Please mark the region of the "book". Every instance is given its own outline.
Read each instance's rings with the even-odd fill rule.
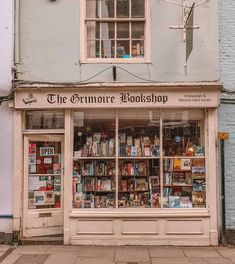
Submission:
[[[181,206],[181,197],[179,196],[169,196],[169,208],[180,208]]]
[[[120,144],[125,144],[126,142],[126,134],[125,133],[121,133],[119,134]]]
[[[123,192],[127,191],[127,180],[121,180],[121,184],[120,188],[121,186],[121,191],[125,191]]]
[[[128,146],[132,146],[133,144],[133,140],[131,135],[128,135],[127,138],[127,144]]]
[[[191,159],[181,159],[181,170],[184,171],[190,171],[191,169]]]
[[[206,193],[204,192],[192,192],[192,199],[193,207],[205,207],[206,205]]]
[[[173,165],[173,169],[176,170],[181,170],[181,159],[174,159]]]
[[[131,146],[131,156],[137,156],[137,148],[135,146]]]
[[[181,197],[180,208],[192,208],[192,202],[191,202],[189,197],[187,196],[185,197]]]
[[[205,151],[204,146],[194,146],[194,155],[197,156],[205,156]]]
[[[193,179],[193,185],[192,183],[193,189],[193,191],[198,192],[204,192],[206,189],[206,183],[204,179]]]
[[[192,167],[192,178],[195,179],[197,178],[198,179],[202,178],[203,180],[205,177],[205,167]]]
[[[100,143],[101,137],[101,133],[94,133],[93,136],[93,143]]]
[[[185,174],[180,172],[176,173],[178,172],[174,172],[172,175],[172,184],[175,185],[186,185],[187,183],[185,179]]]

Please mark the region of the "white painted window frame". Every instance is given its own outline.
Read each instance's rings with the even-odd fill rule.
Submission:
[[[124,58],[126,59],[120,58],[87,58],[86,32],[86,0],[80,0],[80,63],[100,63],[98,64],[112,63],[116,64],[117,63],[134,64],[151,63],[150,58],[150,42],[151,44],[150,35],[150,2],[149,0],[145,0],[145,19],[142,20],[146,22],[145,23],[144,50],[144,58],[129,58],[131,59]],[[135,19],[127,19],[119,18],[121,19],[116,18],[115,21],[135,21]],[[106,18],[105,21],[113,21],[113,19],[110,19]],[[141,19],[136,18],[136,21],[140,21]]]

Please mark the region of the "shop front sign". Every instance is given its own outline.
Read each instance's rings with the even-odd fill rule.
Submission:
[[[200,90],[194,91],[190,90],[186,92],[185,91],[163,91],[155,92],[157,91],[141,92],[136,91],[118,92],[97,92],[99,91],[91,92],[92,91],[87,92],[83,91],[79,92],[75,90],[65,91],[58,91],[54,90],[50,91],[37,90],[28,92],[22,91],[16,92],[15,105],[16,108],[75,108],[79,107],[86,108],[108,108],[113,107],[117,108],[134,107],[207,107],[217,107],[219,103],[217,91],[206,91]]]

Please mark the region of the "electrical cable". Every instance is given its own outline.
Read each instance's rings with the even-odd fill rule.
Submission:
[[[161,1],[171,4],[186,8],[190,8],[192,6],[186,6],[169,0],[161,0]],[[195,5],[195,8],[208,1],[210,0],[202,0],[202,1]]]
[[[117,68],[122,70],[126,72],[136,78],[144,81],[155,83],[159,83],[159,81],[152,80],[150,79],[146,79],[138,76],[132,73],[120,66],[116,66]]]

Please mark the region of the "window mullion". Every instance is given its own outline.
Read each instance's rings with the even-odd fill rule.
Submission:
[[[99,24],[99,38],[100,36],[99,43],[99,58],[101,58],[101,53],[102,51],[101,52],[102,46],[101,44],[102,42],[101,38],[102,34],[101,29],[102,31],[101,21]]]

